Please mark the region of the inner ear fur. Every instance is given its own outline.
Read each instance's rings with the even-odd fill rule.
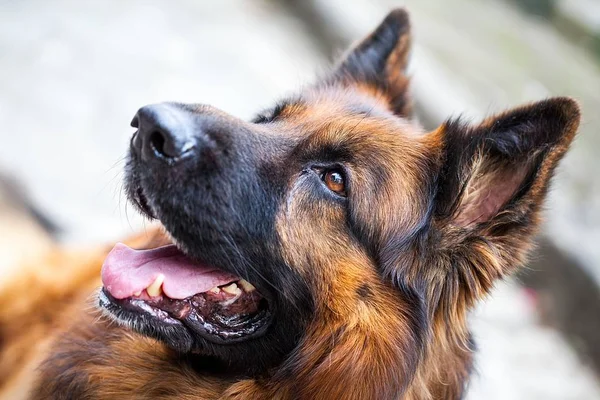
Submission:
[[[438,178],[438,188],[434,203],[434,219],[436,227],[442,234],[445,245],[454,253],[469,258],[469,263],[481,266],[483,257],[495,270],[494,276],[501,275],[522,263],[531,242],[532,236],[539,224],[538,214],[546,195],[549,183],[555,168],[574,138],[580,121],[580,111],[576,102],[569,98],[553,98],[525,106],[488,118],[478,125],[471,126],[458,120],[448,121],[436,133],[442,137],[442,165]]]
[[[331,81],[350,85],[358,85],[364,88],[370,89],[372,93],[386,100],[391,111],[402,117],[410,117],[412,112],[412,106],[409,100],[408,91],[409,78],[405,74],[410,53],[411,43],[410,23],[407,11],[401,8],[391,11],[376,29],[346,54],[336,68]]]

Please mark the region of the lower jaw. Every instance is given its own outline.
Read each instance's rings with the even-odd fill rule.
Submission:
[[[108,293],[103,287],[99,294],[99,307],[109,313],[109,317],[137,332],[162,341],[179,352],[191,352],[197,345],[199,338],[214,344],[221,345],[234,344],[258,338],[266,332],[271,322],[271,315],[268,309],[264,309],[251,316],[242,324],[234,330],[225,330],[206,320],[201,316],[192,312],[182,319],[175,318],[165,311],[152,306],[149,302],[135,299],[116,299]]]

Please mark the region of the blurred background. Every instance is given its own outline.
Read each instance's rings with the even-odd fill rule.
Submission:
[[[128,124],[139,106],[159,101],[204,102],[245,118],[314,79],[346,46],[371,31],[392,7],[406,6],[412,15],[414,42],[412,64],[413,90],[420,119],[427,128],[433,128],[449,116],[462,114],[475,119],[517,104],[554,95],[569,95],[581,101],[584,119],[577,142],[561,166],[551,194],[539,250],[522,274],[499,285],[490,299],[472,314],[473,329],[480,349],[468,399],[585,399],[600,399],[600,157],[600,0],[170,0],[0,0],[0,176],[0,287],[19,261],[47,249],[52,237],[69,246],[84,246],[114,241],[143,228],[143,221],[127,206],[121,188],[123,157],[132,131]]]

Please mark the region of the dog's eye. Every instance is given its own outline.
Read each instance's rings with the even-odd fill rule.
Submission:
[[[345,178],[343,172],[339,169],[329,169],[322,172],[321,178],[325,184],[330,190],[334,192],[340,196],[346,197],[346,189]]]

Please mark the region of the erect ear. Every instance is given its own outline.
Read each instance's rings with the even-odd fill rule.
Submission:
[[[348,84],[362,84],[371,88],[374,93],[384,96],[389,103],[389,109],[401,116],[408,117],[411,113],[411,105],[407,94],[409,80],[405,74],[409,55],[411,38],[409,17],[407,12],[403,9],[396,9],[391,11],[378,27],[347,54],[338,65],[335,71],[334,80]]]
[[[469,126],[457,120],[446,123],[437,131],[443,143],[443,164],[438,180],[438,188],[434,203],[434,222],[441,235],[444,247],[454,256],[461,258],[464,264],[475,268],[474,275],[487,290],[493,279],[506,273],[523,263],[533,235],[539,223],[538,214],[547,191],[549,181],[557,164],[573,140],[580,121],[580,111],[576,102],[568,98],[553,98],[506,112],[487,119],[478,126]]]

